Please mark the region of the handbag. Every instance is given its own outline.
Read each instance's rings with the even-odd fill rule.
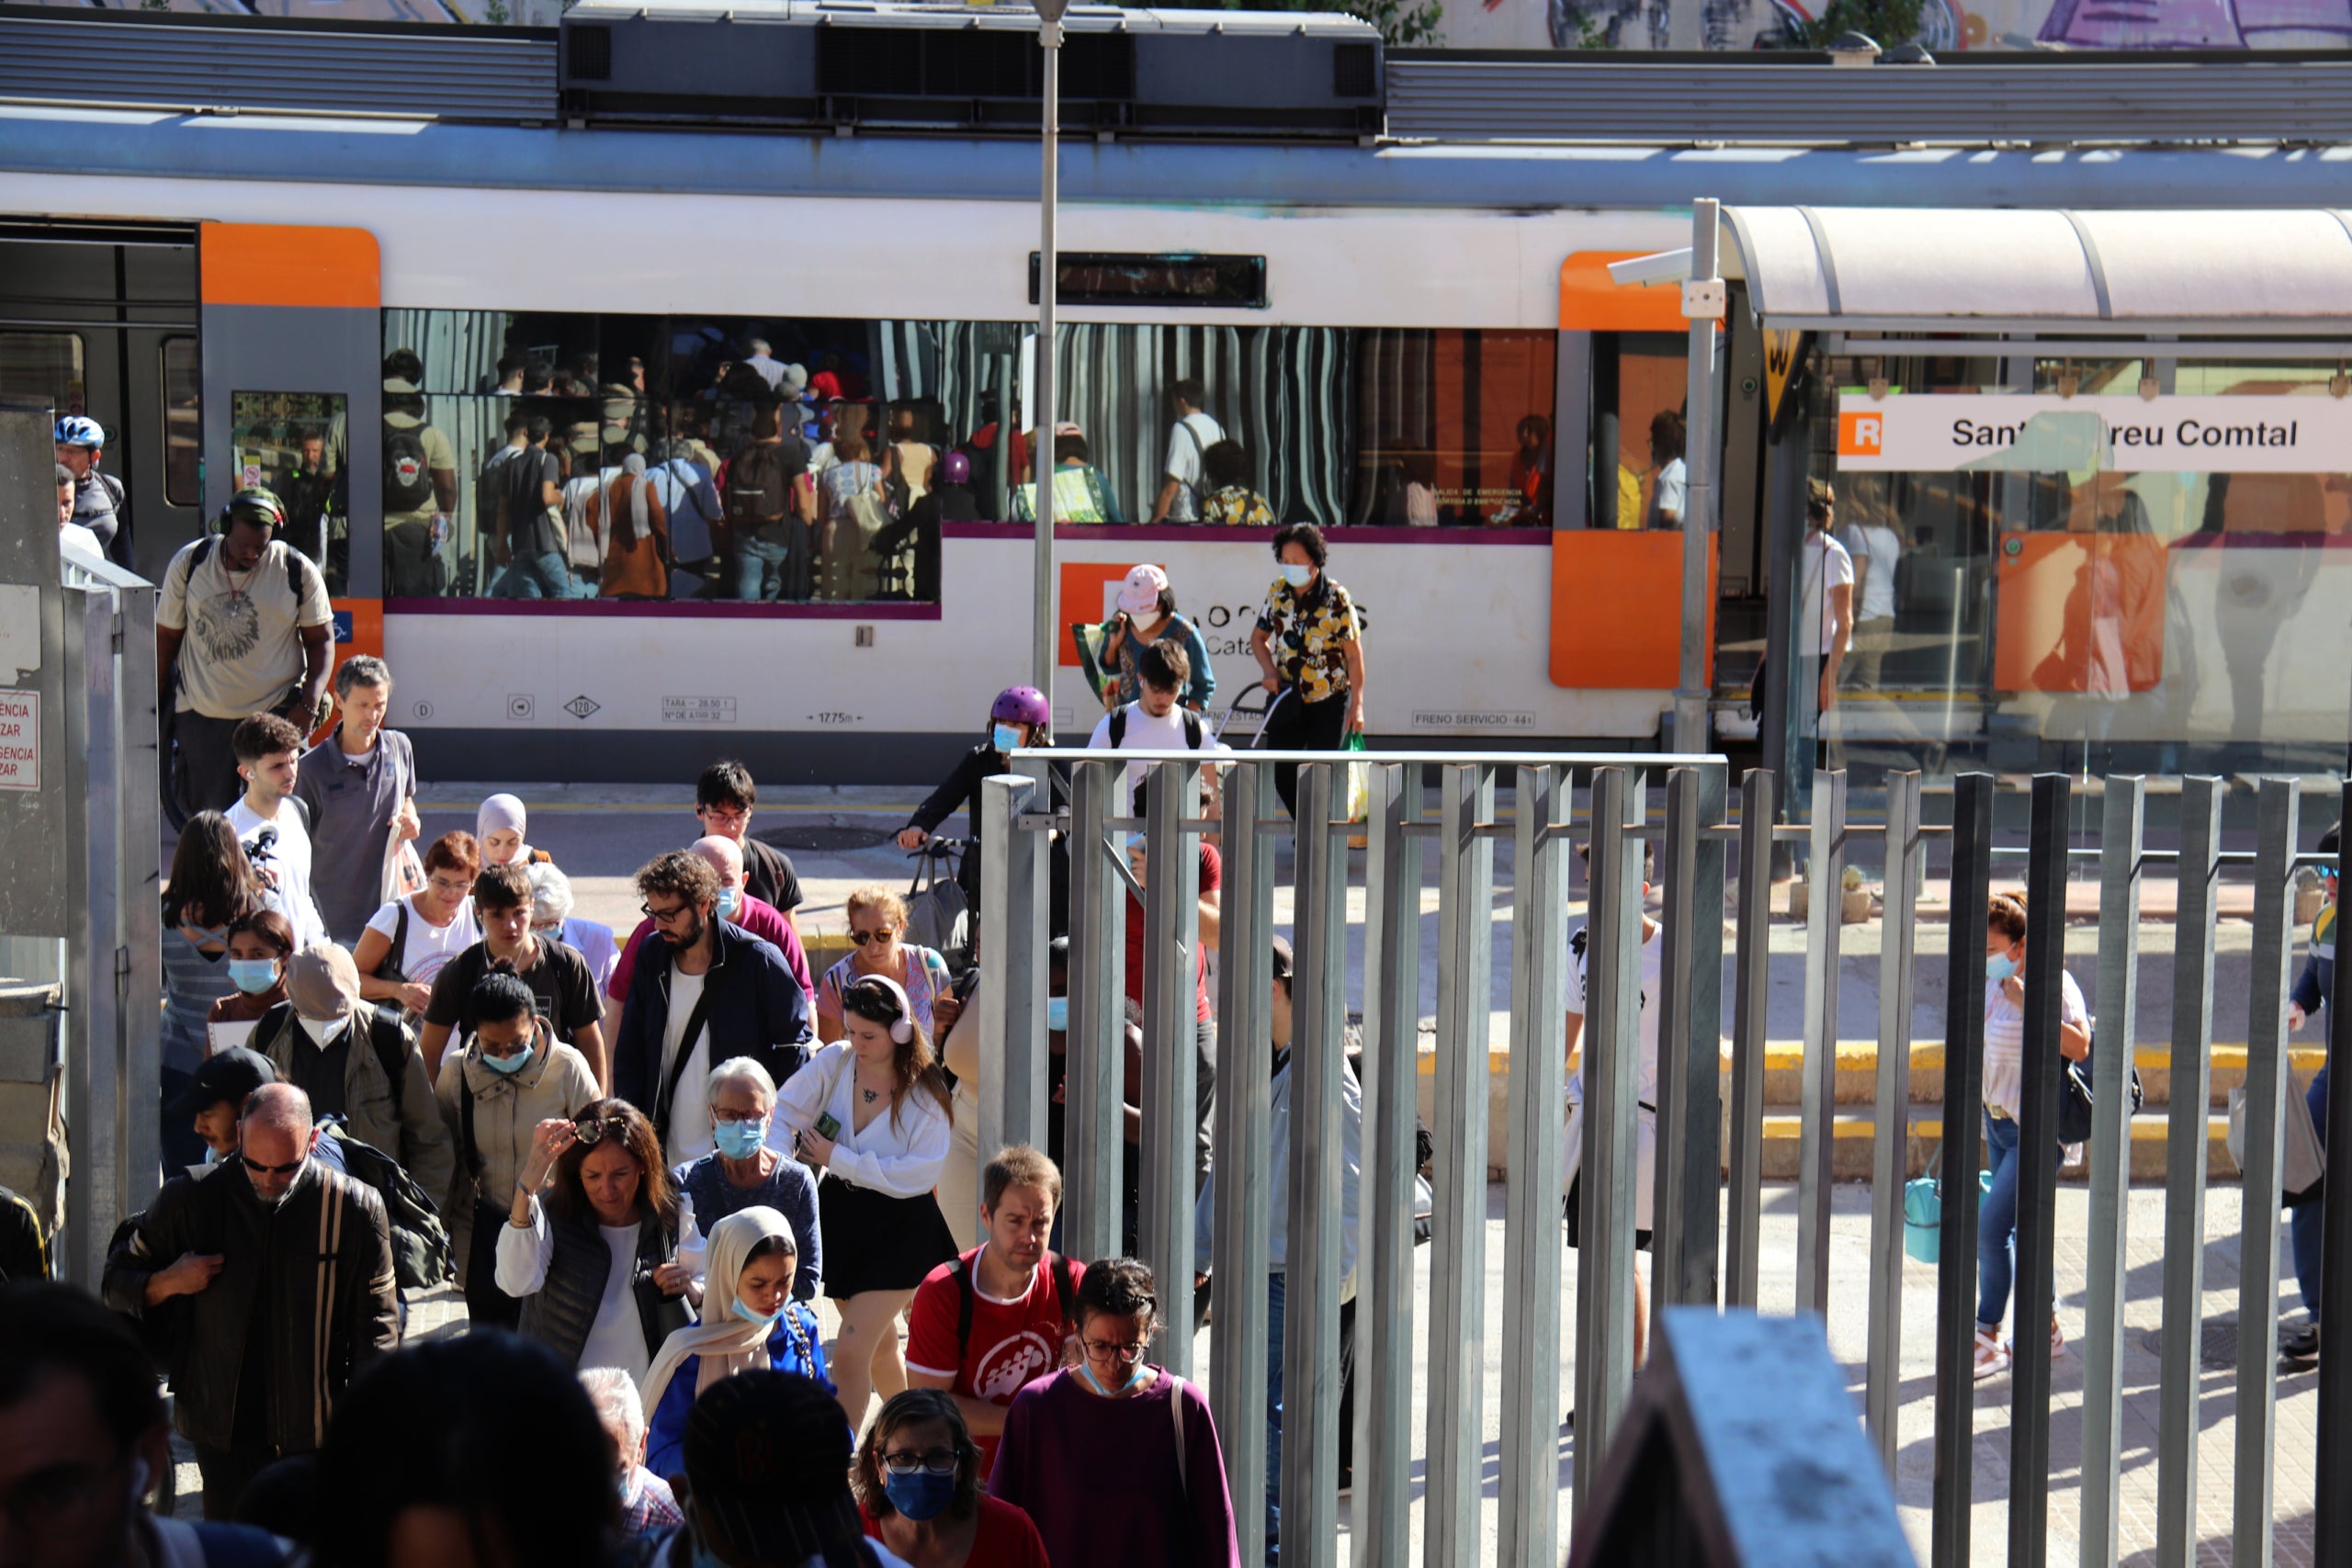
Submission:
[[[2092,1126],[2091,1067],[2097,1043],[2094,1028],[2090,1050],[2081,1061],[2064,1061],[2062,1069],[2061,1092],[2056,1117],[2058,1140],[2062,1145],[2084,1143],[2089,1138]],[[2138,1113],[2144,1104],[2144,1091],[2135,1064],[2127,1066],[2128,1118]]]
[[[2307,1099],[2308,1085],[2290,1075],[2279,1149],[2279,1173],[2282,1203],[2291,1208],[2320,1197],[2325,1173],[2324,1156]],[[2233,1162],[2243,1174],[2246,1092],[2242,1083],[2229,1091],[2226,1146]]]
[[[954,858],[945,852],[918,852],[917,863],[905,900],[908,909],[904,941],[952,955],[963,950],[968,935],[969,908],[963,887],[953,874]]]

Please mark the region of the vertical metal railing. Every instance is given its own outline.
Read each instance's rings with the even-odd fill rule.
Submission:
[[[2334,1563],[2352,1553],[2352,1357],[2339,1354],[2322,1359],[2319,1373],[2316,1475],[2315,1562]],[[2352,1340],[2352,1202],[2339,1201],[2323,1211],[2322,1294],[2318,1314],[2322,1340],[2337,1347]],[[2341,1054],[2352,1059],[2352,966],[2339,960],[2333,966],[2327,1003],[2330,1061]],[[2340,1134],[2325,1142],[2324,1161],[2328,1189],[2338,1194],[2352,1192],[2352,1137]],[[2324,1108],[2325,1127],[2352,1130],[2352,1074],[2331,1074]],[[2338,823],[2352,825],[2352,779],[2347,779],[2342,793]]]
[[[1161,1311],[1173,1325],[1192,1323],[1198,1152],[1196,962],[1199,940],[1198,761],[1159,761],[1150,766],[1144,896],[1144,975],[1140,977],[1144,1066],[1141,1111],[1149,1132],[1142,1150],[1137,1253],[1154,1270]],[[1192,1374],[1192,1336],[1176,1333],[1163,1341],[1164,1366],[1182,1377]],[[1234,1055],[1245,1071],[1259,1041],[1235,1041]]]
[[[1908,1174],[1913,959],[1921,862],[1919,774],[1890,773],[1886,785],[1878,1042],[1874,1101],[1871,1281],[1865,1399],[1865,1413],[1874,1447],[1890,1478],[1895,1471],[1903,1313],[1904,1188]]]
[[[2222,805],[2222,780],[2193,775],[2181,781],[2165,1162],[2165,1213],[2159,1359],[2157,1568],[2195,1568],[2199,1537],[2197,1528],[2208,1139],[2217,910]]]
[[[2136,1046],[2139,929],[2146,786],[2143,778],[2109,777],[2106,782],[2102,808],[2098,952],[2094,1021],[2102,1043],[2092,1062],[2093,1122],[2089,1151],[2089,1201],[2085,1322],[2080,1558],[2083,1568],[2103,1568],[2120,1559],[2123,1349],[2131,1128],[2125,1091]]]
[[[1072,926],[1067,991],[1065,1126],[1069,1147],[1121,1150],[1125,1140],[1125,880],[1107,821],[1114,813],[1120,780],[1116,771],[1085,768],[1072,776],[1069,854]],[[1065,1174],[1064,1251],[1080,1259],[1113,1256],[1121,1250],[1125,1224],[1122,1161],[1114,1159],[1074,1162]],[[1238,873],[1246,878],[1254,864],[1245,858]],[[1243,855],[1257,848],[1256,835],[1250,833]],[[981,957],[986,964],[991,943],[982,942]],[[983,1159],[994,1152],[983,1142]],[[1263,1267],[1261,1225],[1259,1267]]]
[[[988,877],[983,885],[980,955],[984,973],[978,994],[984,1039],[1001,1043],[1001,1049],[983,1051],[979,1091],[979,1145],[982,1159],[1012,1144],[1045,1145],[1047,1059],[1045,1038],[1046,978],[1046,838],[1022,827],[1022,816],[1043,805],[1047,797],[1032,777],[1009,774],[987,778],[982,784],[980,835]]]
[[[1677,1304],[1716,1306],[1720,1297],[1722,1151],[1722,980],[1724,847],[1719,832],[1724,818],[1727,770],[1711,766],[1676,768],[1667,777],[1665,848],[1658,876],[1665,929],[1662,946],[1656,1176],[1653,1314]]]
[[[1768,1052],[1771,873],[1776,777],[1757,769],[1747,773],[1742,782],[1732,1073],[1730,1087],[1725,1306],[1756,1306],[1758,1290],[1764,1095]]]
[[[1795,1308],[1798,1313],[1826,1314],[1830,1281],[1830,1239],[1833,1185],[1840,943],[1848,776],[1841,771],[1816,771],[1812,792],[1804,998]]]
[[[1973,1356],[1978,1211],[1975,1182],[1981,1157],[1981,1104],[1985,950],[1977,934],[1989,894],[1995,781],[1989,774],[1967,773],[1955,779],[1949,906],[1951,910],[1940,1166],[1943,1198],[1939,1242],[1937,1337],[1930,1557],[1935,1568],[1965,1568],[1971,1563],[1970,1529],[1973,1505]]]
[[[2290,1075],[2287,1067],[2285,1009],[2289,980],[2290,897],[2300,801],[2296,780],[2267,777],[2259,783],[2254,875],[2255,913],[2245,1074],[2239,1296],[2239,1346],[2234,1416],[2235,1453],[2232,1560],[2236,1568],[2267,1568],[2273,1555],[2272,1482],[2277,1390],[2280,1136]]]
[[[2019,1118],[2017,1122],[2015,1259],[2010,1309],[2012,1324],[2009,1560],[2014,1568],[2041,1568],[2046,1559],[2052,1350],[2048,1322],[2054,1301],[2054,1234],[2059,1157],[2056,1118],[2062,1067],[2061,1040],[2071,782],[2064,774],[2036,775],[2030,799]],[[1971,912],[1955,907],[1955,942],[1969,928],[1957,924]]]

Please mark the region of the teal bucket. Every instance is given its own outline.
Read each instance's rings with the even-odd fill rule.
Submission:
[[[1923,1263],[1935,1266],[1939,1260],[1941,1210],[1939,1178],[1927,1177],[1906,1182],[1904,1192],[1905,1246],[1907,1256]],[[1990,1188],[1991,1172],[1979,1171],[1980,1196]]]

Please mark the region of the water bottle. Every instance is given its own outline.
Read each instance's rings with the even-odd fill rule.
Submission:
[[[692,1196],[682,1191],[680,1198],[680,1221],[679,1236],[673,1260],[688,1270],[696,1285],[702,1284],[707,1269],[707,1243],[697,1229]]]

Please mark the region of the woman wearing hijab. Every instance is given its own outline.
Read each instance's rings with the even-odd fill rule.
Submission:
[[[647,1373],[642,1397],[649,1422],[647,1467],[664,1479],[684,1473],[683,1448],[688,1415],[701,1392],[740,1371],[762,1367],[805,1375],[829,1386],[817,1318],[810,1307],[791,1298],[798,1252],[792,1227],[775,1209],[756,1205],[724,1218],[710,1232],[705,1288],[697,1323],[671,1334]]]
[[[479,807],[475,834],[481,865],[553,863],[547,852],[531,847],[526,840],[527,818],[525,804],[513,794],[499,793],[487,797]]]

